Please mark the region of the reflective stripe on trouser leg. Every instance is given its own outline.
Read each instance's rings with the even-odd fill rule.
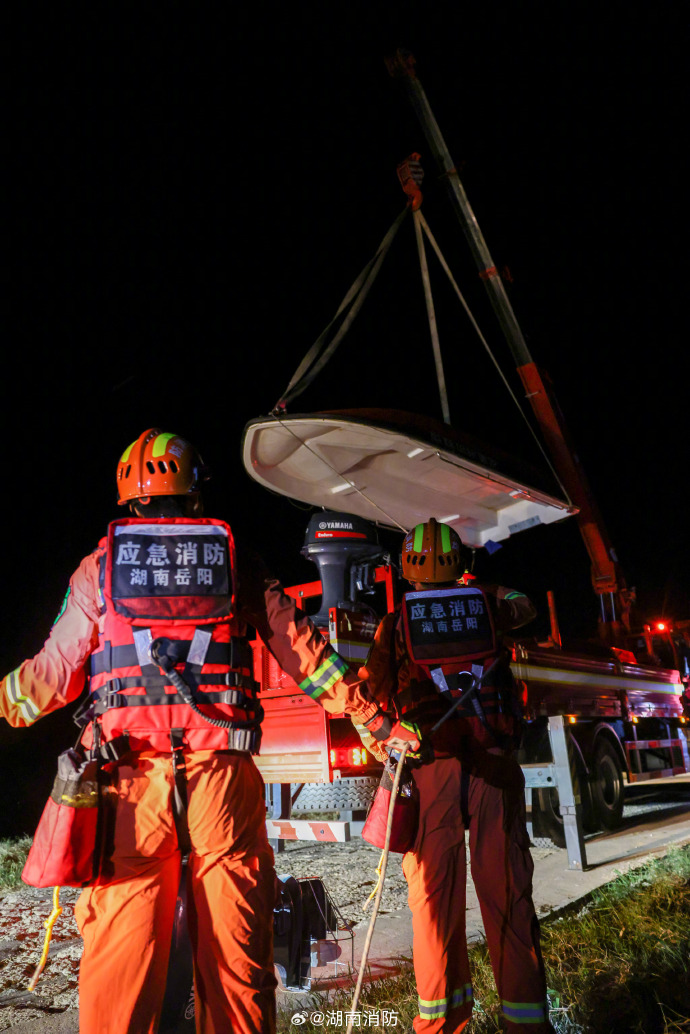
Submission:
[[[525,1003],[521,1002],[510,1002],[502,1000],[502,1011],[505,1018],[515,1024],[527,1024],[546,1023],[548,1020],[548,1002]]]
[[[453,991],[452,996],[432,1001],[426,1001],[419,998],[419,1011],[421,1018],[429,1020],[445,1017],[449,1011],[457,1008],[461,1005],[473,1002],[473,997],[472,986],[468,983],[463,988]]]

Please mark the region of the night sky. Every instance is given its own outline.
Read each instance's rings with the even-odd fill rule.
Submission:
[[[4,203],[9,220],[2,421],[6,482],[3,545],[4,623],[0,658],[3,674],[39,649],[59,608],[71,573],[117,515],[114,471],[121,451],[148,426],[159,426],[195,441],[215,475],[207,491],[207,513],[229,519],[239,537],[261,552],[285,583],[314,578],[314,568],[299,556],[309,511],[260,488],[244,471],[239,447],[245,422],[272,409],[300,361],[405,203],[395,165],[416,149],[426,170],[424,213],[514,388],[520,385],[409,101],[384,68],[384,55],[402,45],[410,51],[497,265],[509,268],[509,295],[535,360],[548,370],[620,559],[645,612],[690,618],[690,563],[685,535],[687,386],[685,92],[686,28],[682,5],[402,3],[283,5],[166,5],[153,14],[109,5],[85,11],[62,7],[11,26],[13,132]],[[290,411],[380,406],[441,416],[411,221],[406,221],[358,320],[328,368]],[[478,573],[530,593],[543,615],[534,631],[546,633],[545,590],[555,589],[565,631],[594,634],[598,604],[589,587],[589,563],[573,520],[517,535],[492,557],[477,556]],[[539,464],[510,401],[443,278],[430,260],[453,424]],[[68,717],[55,715],[26,733],[0,730],[6,776],[28,758],[52,757],[73,738]],[[19,787],[6,807],[7,823],[32,822]],[[51,778],[39,775],[36,796],[45,797]],[[383,536],[395,550],[400,536]]]

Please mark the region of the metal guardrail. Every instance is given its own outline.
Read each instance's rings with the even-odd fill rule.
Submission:
[[[553,788],[558,790],[560,810],[563,820],[569,869],[582,871],[587,868],[586,850],[584,842],[581,799],[575,751],[567,735],[564,716],[553,716],[548,718],[548,729],[553,761],[549,764],[528,764],[520,766],[524,774],[529,836],[533,839],[532,812],[532,790],[539,788]]]

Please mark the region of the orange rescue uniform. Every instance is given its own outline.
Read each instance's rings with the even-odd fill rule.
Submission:
[[[240,750],[184,750],[190,852],[188,867],[189,928],[193,948],[197,1031],[201,1034],[268,1034],[275,1029],[275,979],[273,969],[272,915],[275,901],[273,854],[266,836],[263,780],[250,755]],[[154,1034],[161,1014],[182,858],[173,813],[174,778],[171,752],[139,750],[125,755],[112,772],[105,799],[103,853],[100,874],[77,901],[76,916],[85,943],[80,974],[80,1028],[83,1034]],[[376,711],[360,683],[308,619],[268,574],[259,558],[239,555],[237,569],[237,619],[254,627],[283,669],[311,696],[331,712],[347,712],[361,724]],[[98,648],[106,613],[99,585],[100,562],[105,552],[105,539],[74,573],[61,611],[42,650],[3,679],[0,688],[0,712],[12,726],[23,727],[77,699],[84,686],[89,658]]]
[[[382,708],[417,726],[424,742],[433,746],[433,760],[412,769],[421,817],[414,846],[403,858],[403,869],[408,885],[408,898],[413,917],[413,955],[420,1010],[414,1022],[415,1034],[457,1034],[465,1028],[474,1007],[466,941],[466,860],[465,833],[468,829],[473,882],[478,895],[491,960],[506,1025],[511,1034],[546,1034],[553,1030],[548,1020],[545,978],[539,943],[539,929],[531,896],[533,868],[524,814],[524,778],[509,744],[517,729],[518,700],[505,649],[479,692],[483,717],[468,703],[431,735],[431,728],[451,705],[439,694],[428,669],[410,659],[400,609],[382,620],[366,665],[359,673]],[[502,587],[477,585],[486,595],[498,634],[528,623],[537,613],[526,596]],[[474,665],[454,660],[453,671],[472,671]],[[486,672],[496,658],[489,657],[481,665]],[[442,665],[447,675],[452,665]]]

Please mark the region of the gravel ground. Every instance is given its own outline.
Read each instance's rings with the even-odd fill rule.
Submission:
[[[74,904],[79,894],[78,889],[62,888],[60,896],[63,912],[54,927],[48,961],[34,993],[26,990],[41,955],[45,933],[44,924],[52,910],[52,888],[43,890],[26,887],[19,890],[3,893],[0,897],[0,1031],[20,1025],[28,1031],[39,1031],[48,1017],[76,1008],[78,975],[82,946],[74,918]]]
[[[375,888],[378,878],[376,871],[381,857],[380,849],[373,847],[360,839],[344,844],[312,844],[296,841],[288,842],[285,851],[276,855],[276,871],[298,877],[317,876],[321,878],[330,896],[346,921],[356,923],[371,915],[371,904],[366,914],[363,909],[364,903]],[[379,915],[407,907],[407,885],[402,872],[401,855],[390,854],[388,862]]]

